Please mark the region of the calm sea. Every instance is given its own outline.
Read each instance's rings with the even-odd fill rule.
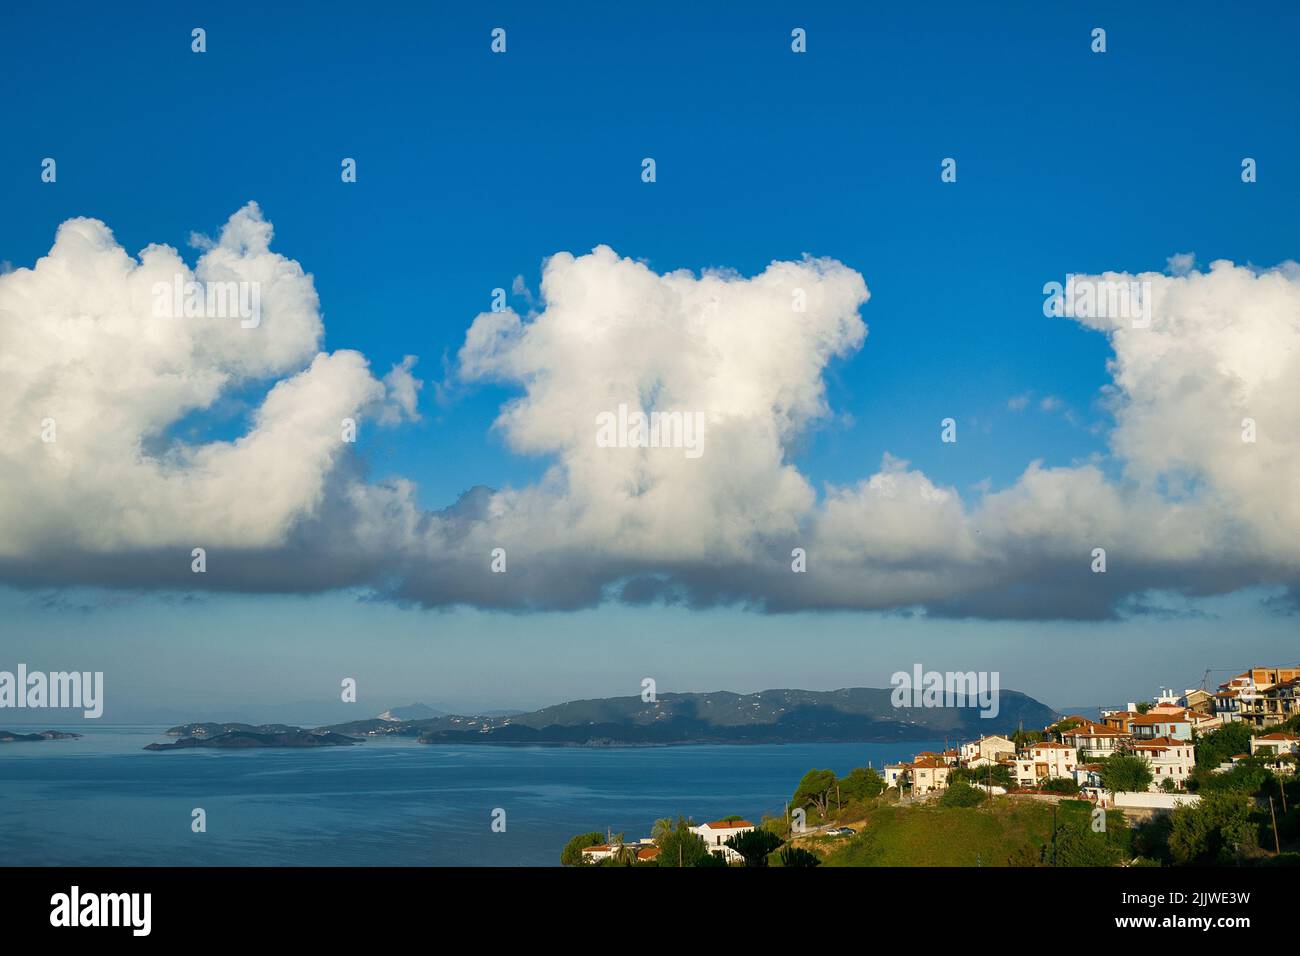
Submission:
[[[736,812],[756,821],[763,812],[778,813],[805,771],[815,766],[845,773],[854,766],[882,765],[943,743],[660,747],[611,749],[418,745],[412,740],[371,740],[353,747],[312,750],[145,752],[143,745],[166,740],[158,727],[80,725],[64,728],[86,734],[79,740],[0,744],[0,865],[410,865],[557,865],[562,845],[575,833],[611,828],[632,838],[648,836],[654,819],[680,813],[704,821]],[[191,833],[192,809],[206,810],[207,833]],[[505,809],[506,832],[491,831],[494,809]]]

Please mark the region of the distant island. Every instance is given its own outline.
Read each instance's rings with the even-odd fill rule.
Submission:
[[[82,735],[76,733],[62,732],[51,730],[30,734],[26,734],[10,731],[0,730],[0,743],[25,742],[33,742],[49,740],[79,739]]]
[[[282,725],[269,725],[265,727],[252,727],[248,725],[231,725],[206,724],[184,726],[201,732],[184,736],[172,743],[152,743],[143,748],[150,751],[166,751],[204,748],[221,749],[282,748],[312,748],[354,745],[358,742],[355,738],[321,730],[307,731]],[[184,728],[173,728],[166,733],[173,736],[181,736],[176,732]],[[231,726],[238,729],[225,730],[218,729]],[[211,733],[208,728],[218,728]]]
[[[898,708],[893,705],[891,689],[848,688],[824,692],[780,688],[749,694],[726,692],[660,694],[653,702],[631,697],[574,701],[508,717],[444,718],[411,722],[417,727],[389,726],[409,731],[418,729],[419,743],[540,744],[603,746],[690,744],[767,744],[841,742],[893,742],[965,737],[1013,730],[1022,723],[1038,727],[1056,716],[1052,709],[1017,691],[1001,691],[998,717],[985,719],[976,707]],[[344,733],[355,732],[348,724],[329,729]]]
[[[702,693],[663,693],[650,702],[636,696],[573,701],[531,712],[472,715],[445,715],[399,720],[396,715],[407,708],[393,708],[376,717],[306,730],[291,725],[199,722],[169,728],[166,735],[181,738],[173,744],[152,744],[146,750],[169,750],[199,747],[316,747],[354,743],[360,739],[392,736],[417,738],[418,743],[581,746],[639,746],[705,744],[767,744],[845,742],[879,743],[956,739],[1012,731],[1019,726],[1042,727],[1058,716],[1052,709],[1019,691],[1000,691],[997,717],[985,719],[977,707],[894,707],[890,688],[850,688],[823,692],[783,689],[744,694],[722,691]]]
[[[834,742],[903,742],[959,738],[1011,731],[1021,725],[1042,726],[1057,716],[1051,708],[1017,691],[1000,691],[997,718],[984,718],[977,707],[895,708],[888,688],[849,688],[823,692],[783,689],[744,694],[722,691],[703,693],[665,693],[650,701],[629,697],[571,701],[532,712],[485,715],[448,715],[401,720],[391,710],[372,718],[321,727],[311,731],[280,724],[196,723],[170,728],[167,735],[209,742],[224,735],[287,737],[296,734],[335,734],[349,738],[412,737],[425,744],[464,744],[610,746],[713,744],[768,744]]]

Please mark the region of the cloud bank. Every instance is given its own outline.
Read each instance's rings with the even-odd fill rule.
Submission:
[[[1300,555],[1300,266],[1260,270],[1217,261],[1202,273],[1181,259],[1173,274],[1106,274],[1101,280],[1150,284],[1150,323],[1079,317],[1113,344],[1111,458],[1105,463],[1049,468],[1031,462],[1016,483],[971,501],[885,452],[877,472],[851,484],[817,487],[791,463],[797,444],[830,415],[823,382],[828,365],[863,348],[868,290],[862,275],[831,259],[776,262],[752,278],[724,271],[659,273],[606,247],[549,258],[533,313],[487,312],[472,319],[455,367],[462,382],[498,382],[517,391],[493,425],[514,452],[545,457],[548,471],[534,486],[474,490],[441,512],[420,509],[412,480],[370,481],[340,426],[346,419],[392,427],[417,415],[419,387],[411,358],[379,378],[357,351],[319,352],[323,329],[312,279],[297,263],[271,251],[272,228],[253,203],[236,213],[190,271],[175,249],[157,244],[131,258],[99,221],[77,218],[61,225],[49,255],[0,279],[0,580],[24,586],[94,585],[294,592],[350,587],[430,606],[463,604],[520,610],[578,608],[609,600],[740,604],[764,610],[921,608],[932,614],[1008,618],[1100,618],[1154,588],[1208,596],[1252,585],[1297,586]],[[156,318],[153,288],[179,274],[186,282],[258,282],[263,314],[257,329],[227,318]],[[596,421],[622,407],[664,417],[698,415],[704,423],[703,453],[692,458],[668,440],[598,443]],[[177,425],[240,389],[266,386],[265,395],[239,438],[192,443],[177,438]],[[207,573],[190,570],[193,547],[208,549]],[[1093,573],[1095,548],[1106,549],[1107,573]],[[493,549],[506,552],[506,573],[492,573]],[[806,572],[792,571],[793,549],[806,553]]]

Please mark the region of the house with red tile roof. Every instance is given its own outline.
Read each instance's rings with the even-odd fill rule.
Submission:
[[[1170,779],[1180,789],[1184,788],[1187,780],[1190,776],[1195,765],[1195,749],[1190,741],[1165,736],[1152,739],[1135,741],[1133,749],[1135,754],[1145,759],[1151,768],[1153,778],[1149,789],[1158,790],[1165,779]]]
[[[961,765],[969,767],[979,767],[995,763],[1000,760],[1014,755],[1016,748],[1014,743],[1009,737],[998,735],[989,735],[972,742],[962,744],[959,751]]]
[[[1132,721],[1143,715],[1135,709],[1135,705],[1130,705],[1127,710],[1108,711],[1102,714],[1102,723],[1106,726],[1124,733],[1132,733]]]
[[[735,820],[718,820],[691,827],[691,830],[702,838],[710,852],[721,856],[729,863],[743,862],[743,857],[730,847],[726,846],[726,841],[733,836],[756,829],[754,824],[748,820],[737,819]]]
[[[1250,741],[1250,755],[1262,754],[1275,756],[1300,753],[1300,737],[1279,731],[1267,734],[1252,737]]]
[[[1052,778],[1062,778],[1073,779],[1075,767],[1079,764],[1077,748],[1068,744],[1049,741],[1044,741],[1026,745],[1022,756],[1032,761],[1034,775],[1037,782]]]
[[[1119,751],[1133,740],[1130,734],[1105,724],[1084,720],[1082,724],[1062,733],[1062,742],[1076,748],[1081,758],[1099,758],[1109,756]]]
[[[1164,737],[1187,741],[1192,739],[1193,722],[1186,711],[1181,709],[1175,713],[1150,713],[1133,718],[1130,725],[1136,742]]]

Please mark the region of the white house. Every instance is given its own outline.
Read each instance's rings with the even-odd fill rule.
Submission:
[[[1275,772],[1288,774],[1295,773],[1300,751],[1300,737],[1280,732],[1276,732],[1264,735],[1250,738],[1250,751],[1252,756],[1261,756],[1267,759],[1264,765]]]
[[[702,838],[710,852],[723,857],[728,863],[743,862],[743,857],[733,849],[725,845],[727,840],[734,835],[754,830],[754,823],[743,820],[720,820],[691,827],[691,831]]]
[[[1015,755],[1015,743],[1005,736],[989,735],[968,743],[962,744],[960,748],[960,758],[963,765],[969,767],[977,767],[984,766]]]
[[[1003,761],[1010,770],[1014,778],[1017,787],[1027,788],[1035,786],[1038,778],[1036,774],[1033,758],[1017,756]]]
[[[1269,734],[1252,737],[1250,741],[1250,754],[1254,755],[1262,753],[1267,756],[1279,756],[1283,754],[1295,754],[1300,752],[1300,737],[1280,732],[1275,732]]]
[[[948,776],[952,768],[950,764],[944,760],[937,757],[920,757],[911,764],[909,774],[913,794],[919,795],[933,791],[946,789],[948,784]]]
[[[622,844],[602,844],[583,848],[581,852],[581,858],[584,863],[597,863],[612,857],[622,848]]]
[[[913,762],[907,763],[887,764],[884,769],[884,779],[887,787],[910,786],[912,794],[917,795],[947,788],[948,776],[956,761],[956,752],[946,752],[939,755],[928,753],[919,754]]]
[[[897,763],[893,764],[886,764],[882,770],[886,788],[895,788],[899,787],[901,782],[905,782],[906,775],[911,768],[911,763]]]
[[[1171,779],[1180,789],[1184,787],[1195,765],[1195,748],[1189,741],[1176,739],[1169,737],[1163,737],[1152,740],[1137,741],[1134,745],[1134,753],[1146,759],[1150,766],[1153,777],[1149,789],[1157,791],[1164,779]]]
[[[1036,780],[1059,778],[1073,779],[1075,768],[1079,762],[1076,748],[1064,743],[1046,741],[1027,745],[1025,755],[1032,760]]]
[[[1102,765],[1098,763],[1089,763],[1076,766],[1073,777],[1081,790],[1098,791],[1103,789],[1100,773]]]

